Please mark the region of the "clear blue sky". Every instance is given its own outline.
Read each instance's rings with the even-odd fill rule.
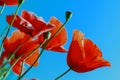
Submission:
[[[73,13],[73,15],[71,19],[67,25],[66,24],[66,28],[68,32],[68,40],[66,44],[65,43],[65,48],[68,49],[72,38],[72,34],[74,29],[76,29],[81,30],[84,34],[85,32],[85,37],[90,39],[96,43],[102,51],[103,53],[103,57],[110,62],[112,66],[111,68],[107,67],[100,68],[90,72],[84,73],[77,73],[73,71],[71,71],[59,80],[120,80],[120,63],[119,65],[120,57],[120,30],[120,0],[26,0],[21,9],[19,12],[19,14],[20,14],[22,10],[26,10],[31,11],[35,13],[39,16],[42,16],[47,23],[52,15],[56,17],[63,22],[65,21],[65,17],[64,13],[68,10],[72,11]],[[31,78],[37,78],[40,80],[52,80],[63,72],[68,69],[68,67],[66,63],[66,56],[67,54],[49,51],[45,51],[41,57],[39,62],[39,66],[35,68],[32,69],[25,77],[30,79]],[[16,7],[6,7],[4,13],[2,14],[11,14],[15,11]],[[1,25],[0,30],[4,29],[2,27],[7,25],[5,22],[5,15],[0,16],[0,27]],[[13,80],[12,77],[11,80]]]

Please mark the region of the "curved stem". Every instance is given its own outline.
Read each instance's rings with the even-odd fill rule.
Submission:
[[[22,63],[22,67],[21,72],[19,76],[22,76],[24,64],[25,60],[31,56],[35,51],[44,45],[47,40],[46,38],[44,41],[44,42],[37,47],[33,50],[31,51],[27,57],[25,57]],[[33,66],[36,62],[32,64]],[[26,71],[26,73],[27,73],[27,72]],[[19,77],[18,76],[18,78],[19,78]]]
[[[34,62],[23,74],[19,76],[17,80],[19,80],[31,69],[38,60],[43,52],[44,50],[43,48],[42,50],[35,61]],[[46,38],[43,43],[38,46],[38,47],[31,51],[29,55],[27,55],[29,56],[25,58],[24,61],[30,56],[32,55],[34,51],[35,51],[39,48],[43,46],[47,40]]]
[[[6,4],[6,0],[4,0],[4,5],[3,5],[1,10],[0,13],[1,15],[4,10]]]
[[[16,10],[13,18],[11,22],[12,23],[8,25],[7,28],[8,29],[4,29],[6,30],[2,32],[4,32],[7,30],[7,32],[0,46],[0,52],[1,54],[2,47],[5,40],[9,33],[10,29],[14,22],[20,8],[22,4],[18,5],[18,6]],[[2,33],[2,34],[3,34],[4,33]]]
[[[24,66],[24,62],[22,62],[21,69],[21,71],[19,76],[21,76],[23,72]]]
[[[68,21],[67,19],[64,23],[55,33],[48,41],[48,44],[50,40],[51,41],[62,29],[66,24]]]
[[[11,61],[11,57],[22,47],[24,43],[30,39],[30,35],[24,42],[20,44],[10,56],[9,58]],[[20,56],[11,66],[8,70],[4,75],[3,80],[6,79],[7,76],[9,72],[13,67],[20,59],[22,56]],[[0,69],[1,69],[1,68],[0,67]]]
[[[13,56],[18,50],[19,49],[23,46],[25,42],[29,40],[31,37],[30,36],[18,46],[13,53],[12,52],[8,58],[7,62],[1,67],[0,66],[0,70],[5,66],[6,66],[7,63],[11,60]]]
[[[53,80],[57,80],[62,77],[66,74],[72,69],[70,68],[67,70],[56,78]]]
[[[4,75],[3,80],[5,80],[9,72],[19,60],[22,56],[21,56],[18,58],[17,59],[11,66],[10,68],[9,66],[9,68],[5,74]]]
[[[4,33],[8,28],[7,26],[2,32],[0,35],[0,38],[2,38],[2,36]]]

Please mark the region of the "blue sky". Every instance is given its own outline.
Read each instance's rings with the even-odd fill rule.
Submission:
[[[120,4],[120,0],[26,0],[19,12],[19,16],[22,10],[24,10],[32,11],[33,12],[39,16],[42,16],[47,23],[52,15],[56,17],[63,22],[65,21],[65,12],[68,10],[72,11],[73,15],[71,19],[67,25],[66,24],[66,29],[68,33],[68,40],[66,44],[65,43],[65,48],[68,49],[71,41],[72,37],[73,30],[77,29],[81,31],[85,34],[85,37],[90,39],[99,46],[99,47],[103,53],[103,57],[111,63],[112,67],[105,67],[94,70],[90,72],[84,73],[77,73],[73,71],[71,71],[59,80],[120,80],[120,75],[119,77],[120,71],[120,64],[119,66],[120,56],[119,52],[120,48],[119,46],[120,44]],[[44,51],[44,52],[40,59],[38,67],[32,69],[25,77],[30,79],[31,78],[37,78],[40,80],[52,80],[59,75],[69,68],[68,67],[66,63],[66,53],[61,53],[49,51]],[[6,7],[4,12],[2,13],[5,14],[11,14],[15,11],[16,7],[17,6],[13,7]],[[0,15],[0,22],[2,22],[0,25],[1,26],[0,29],[1,30],[4,28],[1,28],[7,25],[5,21],[5,15]],[[11,32],[13,30],[12,28]]]

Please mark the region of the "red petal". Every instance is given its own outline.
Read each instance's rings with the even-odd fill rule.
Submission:
[[[39,54],[39,50],[35,51],[29,58],[27,58],[25,62],[30,65],[32,65],[35,61],[37,58]],[[38,65],[38,62],[37,62],[33,65],[36,66]]]
[[[15,20],[13,24],[13,27],[15,27],[19,29],[19,30],[28,34],[32,35],[34,29],[31,24],[32,23],[30,23],[23,18],[18,16],[19,15],[17,15]],[[10,15],[6,17],[8,23],[11,24],[12,18],[13,20],[14,15]]]
[[[25,11],[26,10],[23,10],[21,16],[22,17],[28,21],[33,25],[34,24],[34,20],[38,20],[38,18],[34,13]]]
[[[102,58],[102,53],[98,47],[90,40],[88,39],[84,39],[83,35],[84,36],[81,32],[80,32],[76,30],[75,29],[73,37],[69,50],[67,58],[67,62],[68,64],[74,71],[79,72],[87,72],[95,69],[98,68],[105,66],[110,66],[110,63]]]
[[[27,57],[28,57],[28,58],[25,62],[30,65],[32,65],[35,59],[38,57],[39,53],[39,48],[37,51],[33,52],[31,56],[29,57],[27,56],[32,53],[30,52],[32,51],[38,47],[40,45],[35,43],[37,42],[31,41],[26,43],[17,51],[16,56],[18,57],[22,55],[23,54],[22,58],[20,59],[23,60]],[[38,65],[38,61],[37,63],[33,66],[37,66]],[[24,52],[23,53],[23,51],[24,51]]]
[[[93,70],[97,68],[108,66],[110,67],[112,65],[110,63],[102,58],[101,59],[94,61],[96,60],[88,62],[86,65],[90,70]]]
[[[49,50],[61,52],[67,52],[66,48],[65,50],[63,46],[58,46],[56,47],[55,47]]]
[[[41,34],[50,30],[54,27],[55,26],[53,26],[49,24],[47,25],[42,19],[38,17],[34,14],[32,12],[22,11],[22,17],[31,23],[34,29],[33,36],[38,34],[41,35]]]
[[[21,67],[22,61],[20,59],[14,66],[12,69],[14,73],[16,73],[18,76],[20,74],[22,66]],[[11,60],[13,61],[10,62],[10,65],[15,64],[13,63],[17,60],[15,58]]]
[[[67,57],[67,62],[68,64],[74,71],[79,72],[79,68],[81,69],[82,67],[81,66],[79,67],[77,67],[81,64],[83,64],[85,57],[85,52],[84,54],[83,50],[84,52],[83,47],[82,41],[83,43],[84,34],[80,32],[77,30],[75,30],[73,34],[72,42],[71,42]]]
[[[87,61],[93,60],[97,58],[97,57],[101,57],[102,59],[102,53],[100,49],[98,48],[96,44],[94,44],[91,40],[87,39],[84,40],[84,45],[85,57]]]
[[[6,38],[6,39],[3,46],[5,50],[6,51],[10,53],[11,53],[22,43],[30,36],[28,35],[27,35],[17,30],[13,32],[11,37],[10,38]],[[28,41],[29,41],[29,40],[28,39]]]
[[[7,59],[8,55],[8,52],[4,52],[6,51],[2,52],[2,54],[0,56],[0,65],[3,65],[3,63],[6,57]]]
[[[49,48],[53,49],[52,48],[64,45],[66,43],[67,39],[67,33],[64,27],[54,38],[50,41],[47,47],[47,50]],[[58,29],[62,26],[62,24],[59,20],[54,17],[53,16],[50,20],[50,24],[52,24],[56,27],[49,32],[51,32],[51,36],[53,36]]]
[[[91,40],[87,39],[85,39],[84,43],[85,57],[87,59],[85,59],[87,63],[86,64],[87,67],[91,69],[89,70],[91,70],[105,66],[110,66],[110,63],[102,58],[102,54],[101,50],[97,47],[98,46],[94,44]]]
[[[17,5],[18,4],[18,0],[6,0],[6,5],[13,6],[13,5]],[[3,7],[5,0],[0,0],[0,5],[2,5]]]
[[[84,60],[84,56],[82,48],[80,47],[77,41],[72,41],[68,52],[67,58],[67,62],[70,67],[74,70],[77,71],[77,70],[74,66],[78,65],[78,64],[83,62]]]

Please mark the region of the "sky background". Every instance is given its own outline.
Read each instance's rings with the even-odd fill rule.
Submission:
[[[65,12],[69,10],[72,11],[73,15],[71,19],[67,25],[65,27],[68,33],[68,40],[64,47],[69,50],[69,46],[72,39],[73,30],[77,29],[81,31],[85,34],[85,38],[89,38],[90,39],[96,44],[97,44],[103,53],[103,57],[111,63],[112,67],[104,67],[85,73],[77,73],[73,71],[71,71],[59,80],[120,80],[120,62],[119,64],[120,58],[120,32],[120,0],[25,0],[25,1],[21,8],[20,7],[19,15],[20,15],[22,10],[32,11],[33,12],[37,15],[43,17],[46,22],[48,22],[51,16],[54,16],[58,18],[62,23],[65,21]],[[36,78],[39,80],[52,80],[65,71],[70,67],[67,66],[66,59],[67,53],[63,53],[48,51],[44,51],[39,61],[39,66],[35,68],[31,68],[33,69],[24,77],[29,79],[32,78]],[[5,11],[2,13],[5,15],[0,15],[0,33],[7,25],[5,18],[5,16],[11,14],[15,11],[16,7],[17,6],[7,7],[9,6],[5,7]],[[13,80],[12,74],[10,74],[10,79],[7,80]],[[11,32],[15,29],[13,28],[12,28]]]

